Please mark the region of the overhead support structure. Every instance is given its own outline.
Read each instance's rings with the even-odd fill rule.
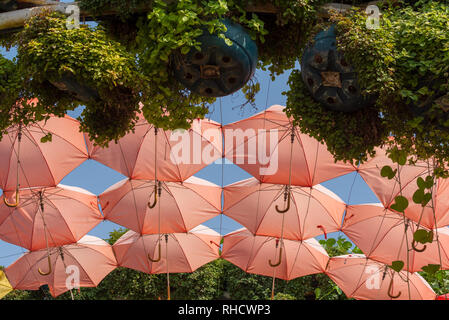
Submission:
[[[66,3],[49,0],[19,0],[20,4],[35,5],[34,7],[27,8],[6,12],[0,13],[0,31],[4,31],[8,30],[12,31],[22,27],[28,18],[45,10],[51,10],[66,14],[67,7],[71,5],[77,5],[77,2]],[[265,4],[263,5],[250,5],[245,9],[249,12],[272,14],[276,14],[280,12],[280,9],[270,4]],[[322,16],[329,16],[329,14],[332,10],[340,12],[344,12],[348,10],[352,7],[351,5],[335,3],[329,3],[324,5],[323,4],[320,14]],[[119,11],[112,9],[105,9],[101,16],[117,15]],[[90,12],[81,11],[80,15],[85,18],[91,18],[94,16]],[[145,12],[151,8],[148,6],[142,6],[142,8],[136,8],[136,12]],[[381,1],[371,1],[359,6],[363,7],[380,2]]]

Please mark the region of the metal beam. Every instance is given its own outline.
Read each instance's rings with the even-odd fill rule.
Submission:
[[[60,2],[56,2],[52,0],[19,0],[20,2],[38,5],[35,7],[17,10],[8,12],[0,13],[0,30],[14,29],[22,27],[27,19],[36,14],[44,10],[48,10],[48,9],[60,12],[65,14],[67,6],[72,5],[77,5],[77,2],[66,3]],[[249,5],[246,10],[250,12],[276,14],[280,12],[280,9],[270,4],[265,4],[263,5]],[[340,12],[344,12],[353,7],[350,5],[334,3],[329,3],[322,6],[320,13],[321,16],[329,16],[330,10],[336,10]],[[112,9],[106,9],[102,14],[102,16],[114,15],[118,13],[117,10]],[[92,13],[80,11],[80,15],[86,18],[93,17]],[[147,11],[151,8],[147,6],[143,6],[142,8],[137,8],[135,12],[142,12]],[[371,4],[375,4],[381,1],[371,1],[359,7],[365,7]]]

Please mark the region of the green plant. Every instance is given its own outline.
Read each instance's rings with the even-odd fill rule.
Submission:
[[[449,53],[448,49],[449,37],[449,29],[447,22],[449,15],[449,7],[442,2],[428,1],[420,1],[410,4],[398,1],[394,3],[387,2],[381,9],[382,13],[381,25],[379,29],[368,29],[366,25],[367,15],[363,10],[353,9],[344,14],[335,13],[326,25],[335,24],[337,31],[337,47],[357,72],[360,86],[364,95],[370,95],[376,98],[375,103],[364,110],[348,114],[334,113],[318,106],[312,99],[302,84],[298,72],[293,73],[290,79],[291,88],[288,97],[287,110],[295,119],[302,129],[319,140],[327,143],[329,150],[340,160],[353,161],[366,160],[366,155],[373,155],[374,146],[387,145],[388,153],[396,145],[409,155],[422,159],[434,158],[442,168],[449,160],[449,118],[446,112],[449,107]],[[395,139],[389,139],[388,135],[393,135]]]

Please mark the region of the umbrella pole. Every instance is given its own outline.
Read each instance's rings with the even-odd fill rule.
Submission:
[[[170,280],[169,275],[168,258],[168,234],[165,234],[166,250],[166,264],[167,282],[167,300],[171,300],[170,293]]]
[[[17,207],[19,204],[19,191],[20,185],[19,180],[20,160],[20,150],[22,135],[22,125],[20,122],[17,137],[18,141],[17,154],[16,153],[17,159],[16,182],[16,190],[15,203],[9,203],[7,200],[6,196],[4,196],[4,204],[9,207]]]

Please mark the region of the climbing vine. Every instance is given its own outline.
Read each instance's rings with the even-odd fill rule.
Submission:
[[[313,99],[303,86],[297,83],[302,81],[297,72],[293,73],[290,80],[291,87],[288,96],[287,110],[296,120],[301,128],[320,140],[326,142],[331,152],[339,159],[350,161],[366,160],[366,155],[373,154],[373,147],[385,144],[390,151],[396,144],[409,155],[424,159],[434,157],[441,169],[449,160],[449,118],[447,114],[449,107],[449,48],[449,7],[442,2],[428,1],[419,1],[412,3],[396,2],[387,2],[381,9],[382,15],[380,29],[370,29],[366,27],[367,15],[364,11],[355,8],[344,14],[334,13],[327,24],[335,24],[337,32],[337,47],[357,73],[362,95],[375,97],[375,102],[364,110],[346,114],[331,112],[325,108],[310,103]],[[372,119],[350,122],[358,117],[358,112],[365,112]],[[300,100],[304,96],[309,96],[307,104]],[[394,136],[394,140],[387,139],[390,134]],[[339,126],[341,120],[348,122]]]

